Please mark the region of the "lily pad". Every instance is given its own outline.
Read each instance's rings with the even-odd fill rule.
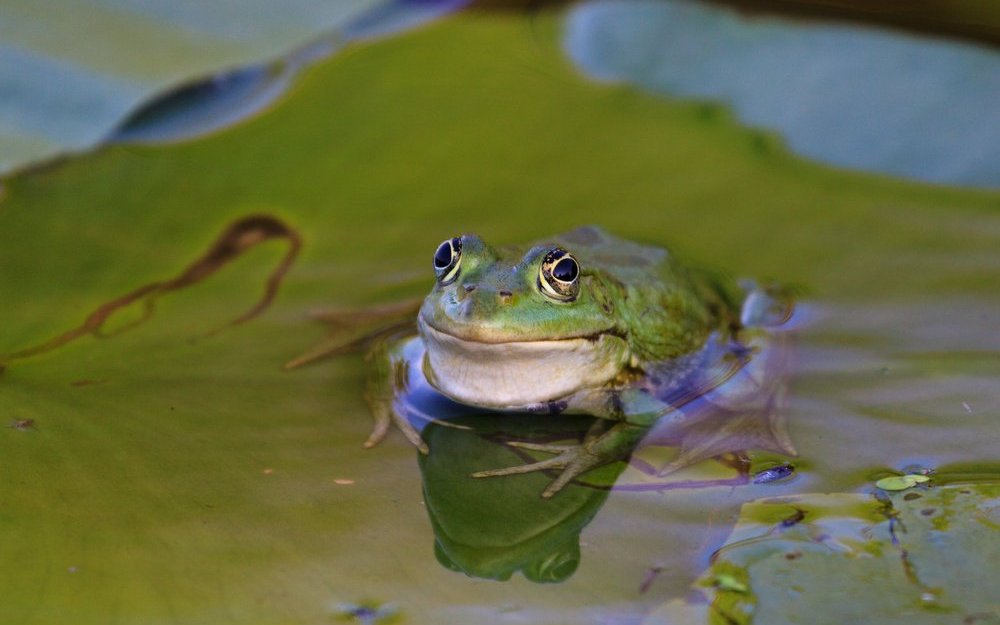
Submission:
[[[1000,54],[993,48],[842,23],[796,22],[769,16],[747,16],[727,7],[684,0],[610,2],[595,0],[579,4],[570,15],[565,43],[570,55],[583,71],[602,80],[626,81],[654,92],[679,97],[711,99],[732,107],[746,123],[780,132],[794,152],[832,164],[944,183],[1000,187],[1000,125],[995,123],[995,103],[1000,97]]]
[[[264,0],[224,3],[189,0],[166,1],[88,0],[84,3],[61,0],[11,0],[0,7],[0,174],[68,152],[87,150],[112,137],[118,141],[179,140],[212,131],[261,111],[283,93],[303,66],[331,53],[346,41],[364,39],[411,27],[460,6],[463,1],[413,2],[406,0],[291,0],[278,4]]]
[[[672,244],[678,254],[747,275],[821,286],[823,298],[844,302],[876,300],[888,306],[935,294],[988,298],[996,277],[998,197],[989,193],[924,186],[837,171],[802,161],[727,117],[627,89],[590,84],[568,65],[559,46],[561,23],[554,14],[485,16],[470,12],[403,36],[376,41],[311,67],[277,107],[245,124],[199,141],[160,147],[116,146],[5,180],[0,215],[0,354],[22,353],[0,375],[0,423],[31,422],[32,428],[0,428],[0,622],[22,624],[136,622],[182,622],[188,624],[324,623],[343,613],[337,606],[396,606],[400,623],[504,623],[515,617],[537,623],[635,622],[663,601],[662,588],[685,588],[698,569],[670,564],[697,560],[702,543],[690,529],[725,523],[681,489],[666,495],[614,491],[580,535],[581,564],[566,584],[490,583],[445,570],[433,557],[434,533],[423,498],[417,454],[400,436],[363,451],[371,423],[362,397],[364,362],[351,354],[287,373],[281,366],[323,335],[306,313],[336,304],[352,307],[419,296],[434,282],[428,266],[436,244],[456,232],[478,230],[498,242],[525,241],[594,221],[628,238]],[[290,248],[286,237],[260,241],[197,282],[159,294],[147,319],[144,299],[116,309],[99,331],[33,355],[23,353],[84,324],[101,307],[198,266],[229,226],[264,214],[300,237],[302,246],[265,311],[237,326],[226,325],[256,305]],[[843,460],[843,448],[826,439],[798,463],[796,481],[746,487],[773,490],[827,478],[815,469]],[[662,573],[637,600],[644,573],[662,561]],[[978,412],[946,430],[959,432],[990,406],[965,396]],[[747,491],[725,488],[719,506],[737,505]],[[790,435],[811,442],[813,431],[796,423]],[[947,437],[937,428],[927,443],[933,449]],[[927,374],[942,385],[941,366]],[[808,210],[821,197],[824,210]]]
[[[874,622],[888,624],[941,623],[943,618],[960,622],[995,622],[1000,616],[993,589],[1000,570],[997,512],[1000,507],[1000,488],[995,481],[933,487],[920,493],[894,493],[881,500],[867,495],[804,495],[763,500],[745,505],[737,525],[726,544],[715,553],[713,566],[702,581],[712,605],[708,622],[788,624],[816,623],[819,614],[824,622]]]

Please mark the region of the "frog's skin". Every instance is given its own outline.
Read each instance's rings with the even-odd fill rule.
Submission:
[[[419,368],[430,387],[454,403],[480,409],[543,414],[566,413],[588,414],[605,419],[579,446],[527,445],[522,447],[554,454],[552,458],[527,465],[477,473],[477,478],[554,469],[562,472],[542,494],[549,498],[582,472],[626,456],[651,425],[669,418],[682,419],[675,399],[712,390],[696,374],[726,358],[739,360],[745,325],[755,317],[772,315],[774,300],[759,290],[744,295],[734,283],[686,269],[664,249],[623,240],[594,227],[584,227],[523,247],[494,248],[472,233],[444,241],[434,255],[436,283],[417,313],[418,345],[380,340],[370,358],[373,365],[368,394],[377,425],[365,446],[375,445],[394,423],[423,453],[428,449],[397,400],[405,391],[412,368]]]
[[[621,240],[595,228],[583,228],[525,248],[494,249],[472,234],[441,245],[460,249],[453,260],[454,270],[439,269],[437,283],[422,305],[416,322],[428,353],[423,367],[431,383],[445,395],[464,404],[503,410],[538,410],[551,402],[567,402],[583,412],[601,416],[614,407],[604,406],[610,389],[622,387],[626,380],[642,376],[651,363],[663,362],[699,349],[710,333],[733,322],[732,306],[717,287],[692,278],[665,250]],[[545,257],[565,253],[576,259],[579,274],[574,280],[559,282],[556,277],[543,275]],[[559,261],[573,272],[572,258]],[[568,291],[563,296],[548,285]],[[601,405],[594,405],[594,390]]]

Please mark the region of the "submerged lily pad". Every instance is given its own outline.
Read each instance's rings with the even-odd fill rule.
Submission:
[[[708,622],[787,624],[815,624],[819,614],[824,623],[867,622],[894,625],[953,622],[995,622],[1000,616],[994,590],[1000,570],[1000,536],[997,512],[1000,508],[1000,487],[995,481],[934,487],[919,493],[894,493],[881,500],[865,495],[806,495],[762,500],[745,505],[737,525],[726,544],[715,553],[713,566],[702,581],[712,605]]]

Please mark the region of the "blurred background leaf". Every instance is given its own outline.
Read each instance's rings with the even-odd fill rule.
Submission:
[[[186,137],[225,125],[262,109],[285,90],[294,74],[305,64],[326,55],[349,40],[374,36],[414,25],[461,5],[463,1],[367,0],[291,0],[279,3],[266,0],[203,2],[196,0],[12,0],[0,4],[0,174],[65,153],[87,150],[108,139],[143,140]],[[175,91],[179,92],[151,111],[145,109],[153,101]],[[139,117],[120,133],[118,128],[134,115]]]
[[[1000,52],[980,45],[847,24],[789,20],[761,14],[746,15],[728,8],[685,0],[593,0],[577,5],[568,16],[566,51],[583,70],[597,79],[627,82],[659,94],[721,102],[732,108],[743,123],[779,132],[793,152],[836,165],[941,183],[1000,187],[1000,131],[995,104],[1000,98]]]

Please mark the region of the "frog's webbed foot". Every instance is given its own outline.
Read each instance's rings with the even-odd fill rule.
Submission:
[[[476,472],[471,475],[475,478],[496,477],[514,475],[549,470],[561,470],[561,474],[542,492],[542,497],[549,498],[557,493],[575,478],[590,470],[611,462],[614,458],[605,458],[590,452],[585,444],[567,445],[538,444],[514,441],[506,444],[512,447],[532,451],[555,454],[553,457],[532,463],[510,467]]]
[[[647,428],[619,422],[607,430],[607,422],[597,421],[582,443],[576,444],[544,444],[516,441],[507,442],[507,445],[522,450],[553,454],[553,457],[535,462],[512,467],[476,472],[471,477],[479,478],[515,475],[539,471],[554,470],[560,471],[559,476],[542,492],[542,497],[550,498],[579,476],[593,469],[627,458]]]

